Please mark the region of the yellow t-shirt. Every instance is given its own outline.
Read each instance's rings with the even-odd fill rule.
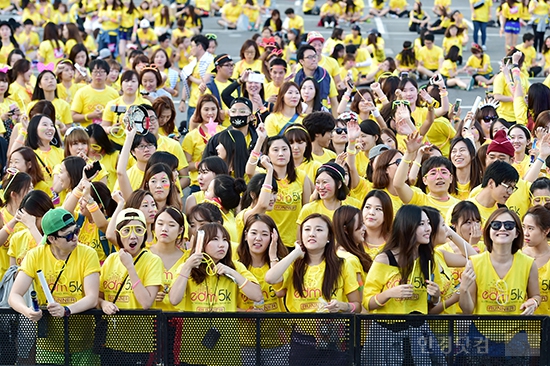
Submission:
[[[220,11],[225,17],[229,22],[236,23],[239,17],[243,10],[241,5],[238,4],[234,6],[230,3],[226,3],[220,10]]]
[[[101,23],[101,28],[105,31],[114,31],[118,29],[121,18],[121,14],[120,10],[113,10],[112,6],[108,5],[105,9],[101,9],[98,13],[98,18],[107,17],[110,19]]]
[[[69,125],[73,123],[73,121],[70,109],[70,104],[64,100],[59,98],[55,98],[52,102],[55,108],[56,116],[56,120],[62,121],[61,122],[66,125]],[[34,100],[29,103],[27,107],[27,113],[29,113],[32,108],[39,100]]]
[[[144,317],[139,322],[131,317],[126,319],[118,318],[114,324],[110,318],[108,321],[108,328],[118,328],[127,329],[127,336],[122,338],[117,336],[117,332],[111,331],[107,331],[106,347],[127,352],[152,352],[155,345],[153,336],[149,337],[144,337],[144,335],[152,333],[154,328],[154,321],[153,317]],[[121,263],[118,253],[112,253],[107,259],[101,269],[100,284],[100,293],[103,293],[106,301],[113,301],[121,286],[124,286],[115,304],[119,309],[143,309],[139,303],[132,288],[132,284],[128,276],[123,284],[123,281],[128,273],[125,266]],[[142,283],[145,287],[162,285],[163,264],[161,258],[144,249],[146,251],[135,265],[136,271]],[[131,334],[140,335],[134,338]]]
[[[350,33],[344,37],[344,44],[348,44],[359,45],[361,44],[363,40],[361,36],[360,35],[354,36],[354,35]]]
[[[55,302],[65,306],[75,303],[84,297],[84,278],[100,271],[100,265],[96,253],[90,248],[79,243],[71,253],[67,261],[58,260],[53,256],[49,243],[30,250],[23,260],[20,270],[34,280],[34,287],[40,305],[46,305],[46,299],[40,283],[36,274],[38,270],[42,271],[49,286],[53,286],[58,275],[59,279],[52,293]],[[80,326],[70,325],[71,331],[70,353],[77,352],[91,348],[93,340],[93,335],[90,331],[93,327],[93,316],[83,316],[74,319]],[[38,338],[37,348],[63,353],[64,328],[51,317],[48,322],[48,338]],[[64,268],[62,275],[59,275],[61,268]]]
[[[16,232],[11,235],[9,242],[9,248],[7,253],[9,257],[15,258],[17,266],[21,266],[22,262],[28,251],[36,247],[37,245],[36,241],[29,230],[26,228]]]
[[[32,31],[28,34],[24,31],[20,33],[15,35],[15,38],[18,43],[20,47],[26,46],[26,50],[34,49],[38,49],[38,48],[40,44],[40,37],[37,32]],[[25,45],[26,41],[27,42],[29,43]]]
[[[446,217],[448,211],[453,207],[460,202],[459,200],[451,196],[450,195],[448,201],[442,201],[434,199],[431,195],[428,195],[423,192],[419,190],[413,190],[413,197],[409,203],[414,205],[423,206],[437,207],[440,211],[443,217]]]
[[[64,57],[64,45],[62,41],[58,41],[58,46],[52,41],[44,41],[40,43],[38,51],[38,55],[44,59],[43,63],[47,65],[47,64],[52,63],[56,65],[58,61],[62,60]]]
[[[324,304],[318,300],[323,297],[322,287],[326,265],[325,259],[319,265],[311,266],[306,266],[303,281],[303,298],[294,287],[293,282],[293,276],[294,264],[290,265],[288,269],[284,273],[282,286],[277,290],[283,289],[287,289],[286,302],[286,307],[289,312],[295,312],[306,313],[317,312]],[[357,279],[357,275],[353,267],[348,260],[344,259],[338,279],[332,293],[331,299],[325,299],[325,301],[336,300],[344,302],[348,302],[347,295],[359,289],[359,285]]]
[[[521,3],[517,2],[512,7],[511,9],[508,4],[509,3],[503,3],[501,7],[501,13],[507,21],[508,20],[519,20],[521,16]]]
[[[320,155],[312,154],[313,160],[314,160],[322,164],[324,164],[337,157],[336,153],[331,150],[323,148],[323,155]]]
[[[53,180],[54,168],[63,161],[64,157],[64,150],[60,148],[54,146],[50,146],[50,151],[45,151],[38,149],[34,150],[35,154],[42,160],[42,164],[40,161],[38,162],[43,172],[45,182],[51,187]]]
[[[278,188],[277,199],[272,210],[266,213],[274,220],[278,227],[281,239],[287,247],[293,247],[296,240],[296,221],[302,208],[302,198],[304,182],[306,176],[304,172],[300,170],[296,170],[296,180],[290,184],[287,178],[277,180]]]
[[[338,3],[334,3],[331,5],[330,5],[327,3],[326,3],[322,5],[320,11],[322,13],[328,13],[328,15],[332,15],[337,16],[341,15],[342,11],[342,10],[339,4]]]
[[[208,128],[200,126],[199,127],[189,132],[184,138],[182,143],[182,147],[184,152],[191,155],[192,159],[191,162],[194,163],[202,161],[202,155],[207,143],[211,136],[208,133]],[[198,171],[190,171],[189,173],[191,181],[191,185],[198,185]],[[216,128],[216,132],[220,132],[224,130],[223,126],[218,125]],[[202,130],[203,134],[200,134]]]
[[[137,94],[134,103],[128,104],[125,103],[122,96],[116,98],[107,102],[103,111],[102,120],[110,122],[112,126],[113,125],[122,124],[122,119],[124,114],[117,115],[117,114],[113,112],[111,108],[115,106],[124,106],[128,109],[132,105],[137,105],[144,104],[151,105],[150,101]],[[114,142],[120,145],[124,144],[125,137],[125,133],[121,133],[120,136],[109,135],[109,138]]]
[[[415,259],[414,272],[409,275],[408,283],[413,285],[413,296],[410,298],[390,298],[383,307],[369,311],[369,302],[372,297],[382,292],[400,285],[401,275],[398,268],[381,262],[374,261],[367,275],[363,296],[363,306],[370,312],[382,314],[408,314],[415,312],[426,314],[428,313],[428,301],[426,288],[424,284],[425,280],[420,268],[419,259]]]
[[[312,159],[308,162],[302,162],[298,167],[297,165],[296,169],[303,171],[312,182],[316,181],[315,180],[315,177],[318,169],[322,164],[317,161],[313,159]]]
[[[58,97],[60,99],[64,100],[70,104],[71,104],[75,94],[81,87],[85,86],[85,84],[77,83],[73,83],[68,90],[62,83],[58,83],[57,87]]]
[[[517,44],[515,48],[520,51],[524,54],[524,61],[522,69],[522,71],[527,72],[530,67],[532,67],[533,61],[534,60],[536,60],[537,54],[537,53],[536,49],[532,46],[527,47],[522,43],[518,45]]]
[[[248,63],[247,61],[243,59],[235,63],[234,71],[232,77],[232,78],[236,80],[245,70],[250,69],[253,71],[256,71],[262,73],[262,60],[258,59],[254,60],[252,64]],[[220,93],[221,95],[221,90]]]
[[[326,208],[322,200],[318,199],[303,206],[297,219],[296,223],[300,225],[308,216],[314,213],[319,213],[325,215],[331,219],[334,215],[334,211]],[[346,205],[355,207],[359,209],[361,208],[361,202],[352,197],[348,196],[344,201],[341,201],[341,206]]]
[[[271,113],[265,120],[265,127],[267,135],[270,137],[278,135],[285,125],[292,121],[289,125],[293,123],[297,123],[301,124],[303,119],[300,115],[289,118],[278,112],[279,113]]]
[[[397,8],[403,10],[407,7],[407,0],[390,0],[389,2],[389,6],[391,9],[395,9]]]
[[[147,31],[146,33],[143,28],[139,28],[136,33],[137,37],[142,45],[144,44],[151,45],[155,43],[157,41],[157,37],[152,29],[146,27]]]
[[[157,151],[164,151],[170,153],[178,158],[178,165],[177,170],[179,171],[189,166],[181,145],[173,139],[165,136],[159,135],[157,139]]]
[[[34,88],[29,84],[25,86],[21,86],[18,82],[13,82],[9,87],[9,94],[12,99],[16,102],[18,106],[21,111],[27,111],[26,107],[31,101],[32,94]]]
[[[493,94],[499,94],[505,96],[511,97],[512,95],[506,82],[504,76],[501,71],[501,73],[497,74],[494,80],[493,87]],[[500,101],[497,109],[498,116],[505,119],[510,122],[515,121],[515,116],[514,111],[513,102],[504,102]],[[521,83],[525,94],[527,94],[530,86],[529,80],[527,75],[522,72],[520,75]]]
[[[300,30],[300,34],[303,34],[304,32],[304,19],[300,16],[295,14],[293,18],[289,18],[289,23],[288,28],[291,29],[298,29]]]
[[[538,268],[539,288],[541,297],[541,301],[540,305],[535,312],[536,315],[546,315],[550,314],[550,304],[549,300],[550,290],[550,261],[547,261],[543,267]]]
[[[439,60],[443,58],[443,50],[439,47],[434,45],[430,50],[425,46],[420,49],[419,53],[416,54],[417,59],[419,62],[423,62],[423,66],[430,70],[435,70],[439,69]]]
[[[118,98],[119,96],[118,92],[114,89],[108,86],[101,90],[97,90],[88,85],[78,89],[71,105],[71,110],[78,113],[86,115],[93,112],[98,111],[103,112],[108,102]],[[80,124],[84,127],[88,126],[91,123],[101,123],[101,118],[96,121],[84,121]]]
[[[478,314],[503,315],[517,315],[521,314],[520,306],[527,300],[528,296],[527,291],[529,275],[534,259],[526,255],[523,252],[519,251],[513,255],[513,262],[511,268],[502,279],[498,275],[495,270],[491,261],[489,252],[485,252],[481,254],[470,257],[476,276],[477,295],[475,307],[473,313]]]
[[[488,65],[487,71],[483,72],[475,72],[478,74],[482,75],[486,75],[492,72],[493,70],[492,66],[491,65],[490,56],[486,54],[483,54],[482,60],[473,55],[470,56],[467,61],[466,66],[481,70],[483,69],[485,65]]]
[[[168,270],[163,264],[162,285],[158,292],[164,291],[166,295],[165,296],[162,302],[155,301],[152,307],[154,309],[158,309],[169,312],[174,312],[178,311],[177,308],[170,303],[169,296],[168,294],[171,288],[173,283],[179,274],[178,270],[184,263],[187,259],[189,257],[188,253],[182,253],[182,255],[178,261],[170,268]]]
[[[99,230],[96,224],[92,223],[85,219],[81,228],[79,235],[79,242],[92,248],[96,252],[101,263],[103,263],[107,257],[102,244],[100,240]],[[111,243],[108,244],[111,245]]]
[[[99,160],[101,165],[105,168],[106,172],[107,181],[107,185],[111,192],[113,192],[114,187],[117,180],[117,174],[116,169],[119,156],[119,151],[117,150],[110,154],[106,154]]]
[[[482,22],[488,22],[489,18],[490,10],[493,5],[493,1],[491,0],[485,0],[484,4],[480,7],[476,9],[474,9],[474,11],[472,15],[472,20]],[[470,0],[470,4],[473,4],[479,2],[479,0]]]
[[[443,117],[437,117],[425,136],[426,141],[436,146],[440,149],[443,156],[449,156],[451,141],[456,135],[456,131],[453,126],[447,118]]]
[[[15,48],[15,46],[10,41],[10,44],[6,46],[4,46],[2,45],[0,49],[0,64],[5,65],[7,64],[7,60],[8,56]],[[0,44],[1,46],[1,41]]]
[[[129,168],[127,172],[128,178],[132,189],[135,190],[139,189],[142,183],[144,176],[145,172],[139,169],[136,164]],[[114,190],[119,190],[120,186],[118,180],[117,180],[114,187]]]

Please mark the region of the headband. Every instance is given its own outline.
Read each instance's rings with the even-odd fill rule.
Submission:
[[[338,169],[331,165],[325,164],[318,169],[318,173],[319,172],[323,171],[320,169],[324,169],[325,170],[329,168],[336,172],[341,179],[342,182],[345,182],[344,177]]]
[[[228,129],[228,134],[233,142],[236,143],[236,142],[230,131]]]
[[[302,126],[294,125],[296,126],[291,126],[286,129],[285,134],[286,135],[288,131],[295,129],[296,130],[301,130],[305,132],[309,135],[308,131],[303,127]]]

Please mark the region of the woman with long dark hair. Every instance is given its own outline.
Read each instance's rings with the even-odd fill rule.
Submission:
[[[46,65],[52,63],[55,65],[59,60],[63,59],[65,55],[64,50],[64,45],[60,38],[58,29],[56,24],[49,22],[45,25],[44,30],[43,40],[41,43],[38,50],[38,60]]]
[[[452,196],[461,200],[468,198],[471,190],[481,184],[482,177],[482,173],[479,161],[476,152],[475,147],[470,139],[458,136],[451,141],[449,159],[452,164],[451,172],[453,176],[450,187],[450,192]]]

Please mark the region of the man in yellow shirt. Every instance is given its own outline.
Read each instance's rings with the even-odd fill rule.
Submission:
[[[190,59],[190,63],[183,68],[180,74],[181,78],[189,86],[184,88],[181,101],[179,107],[180,112],[184,113],[187,97],[189,97],[187,112],[187,121],[190,121],[193,114],[196,108],[198,100],[201,94],[201,90],[205,90],[206,86],[204,81],[214,57],[207,50],[209,47],[209,40],[203,35],[196,35],[191,40],[191,54],[194,58]]]
[[[19,34],[16,30],[15,38],[19,44],[21,48],[25,53],[27,58],[31,60],[35,58],[38,48],[40,44],[40,37],[37,32],[33,30],[34,26],[34,22],[30,19],[24,20],[24,28]]]
[[[524,54],[525,58],[522,71],[527,73],[531,77],[535,77],[542,71],[542,67],[536,62],[537,52],[534,46],[535,36],[531,33],[525,33],[523,36],[523,43],[516,46],[516,49],[520,51]]]
[[[217,99],[219,104],[225,112],[224,122],[229,123],[229,117],[227,112],[230,108],[223,101],[221,97],[222,92],[234,81],[231,78],[235,65],[232,59],[229,55],[224,53],[215,57],[214,62],[215,67],[212,71],[216,76],[207,83],[205,93],[213,95]],[[232,94],[233,98],[238,96],[238,91],[236,91]]]
[[[137,38],[141,45],[144,50],[154,45],[157,41],[157,37],[154,32],[154,31],[150,29],[150,22],[146,19],[142,19],[140,22],[140,27],[136,33]]]
[[[295,14],[294,10],[293,8],[289,8],[285,10],[285,14],[288,18],[288,22],[286,19],[283,25],[283,30],[285,30],[289,33],[291,29],[299,29],[301,34],[305,33],[304,32],[304,19],[300,16]]]
[[[88,126],[91,122],[100,124],[102,121],[103,110],[108,102],[119,97],[118,91],[106,85],[106,80],[110,70],[109,64],[105,60],[97,59],[90,63],[90,68],[92,76],[92,80],[91,84],[81,88],[76,92],[71,105],[71,109],[73,121],[79,123],[84,127]]]
[[[443,55],[443,51],[441,47],[435,45],[434,42],[435,38],[433,34],[428,33],[425,37],[424,42],[424,46],[420,48],[420,52],[416,55],[419,63],[418,68],[418,72],[426,77],[431,78],[438,69],[440,69],[444,59]]]
[[[270,63],[270,74],[272,81],[264,85],[265,100],[269,102],[275,103],[279,92],[279,89],[284,82],[287,71],[287,63],[284,59],[280,58],[274,58]]]

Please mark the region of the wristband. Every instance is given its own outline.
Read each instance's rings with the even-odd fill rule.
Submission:
[[[72,194],[78,199],[82,198],[83,194],[83,192],[78,186],[72,190]]]
[[[273,186],[269,184],[264,183],[262,186],[262,188],[266,188],[272,190],[273,188]]]
[[[68,306],[64,306],[64,317],[69,317],[71,315],[71,311],[69,307]]]
[[[279,258],[274,258],[276,259],[270,259],[270,262],[279,262]]]
[[[343,100],[348,101],[350,100],[350,96],[345,94],[342,96],[342,98]]]
[[[11,228],[6,224],[5,224],[3,228],[8,234],[9,235],[11,235],[13,233],[13,229]]]
[[[91,204],[87,204],[87,208],[90,213],[94,213],[98,211],[99,209],[99,207],[97,203],[95,202]]]
[[[536,160],[542,162],[540,163],[545,164],[545,161],[541,158],[539,157],[538,156]]]
[[[401,162],[405,163],[410,165],[412,162],[413,161],[402,159]]]
[[[134,288],[137,287],[138,284],[141,283],[141,279],[140,279],[132,285],[132,290],[136,289]]]
[[[376,118],[380,117],[381,115],[378,109],[374,109],[372,112],[372,115]]]
[[[239,289],[242,289],[249,281],[247,278],[239,287]]]
[[[381,102],[384,100],[388,100],[387,96],[384,95],[381,99],[380,97],[379,100]]]
[[[272,192],[272,189],[267,188],[263,187],[261,188],[261,192],[265,192],[269,194],[273,193]]]
[[[27,136],[27,134],[28,134],[26,129],[21,129],[19,132],[19,134],[23,136]]]
[[[87,122],[89,122],[89,119],[87,114],[84,114],[84,120]]]
[[[377,298],[377,297],[379,294],[375,295],[374,296],[374,300],[376,304],[380,307],[386,306],[385,305],[385,303],[380,303]]]
[[[258,158],[262,155],[261,154],[260,152],[257,152],[253,150],[250,154],[250,156],[254,156],[254,157]]]
[[[416,161],[415,159],[414,161],[412,161],[413,164],[419,166],[417,167],[421,167],[421,163]]]
[[[356,305],[353,303],[348,303],[350,308],[349,312],[352,313],[354,313],[356,309]]]
[[[356,155],[356,149],[352,149],[348,148],[346,149],[346,153],[348,153],[350,155]]]
[[[448,95],[448,91],[444,90],[446,91],[440,91],[439,95],[443,98],[443,97],[447,97]]]

